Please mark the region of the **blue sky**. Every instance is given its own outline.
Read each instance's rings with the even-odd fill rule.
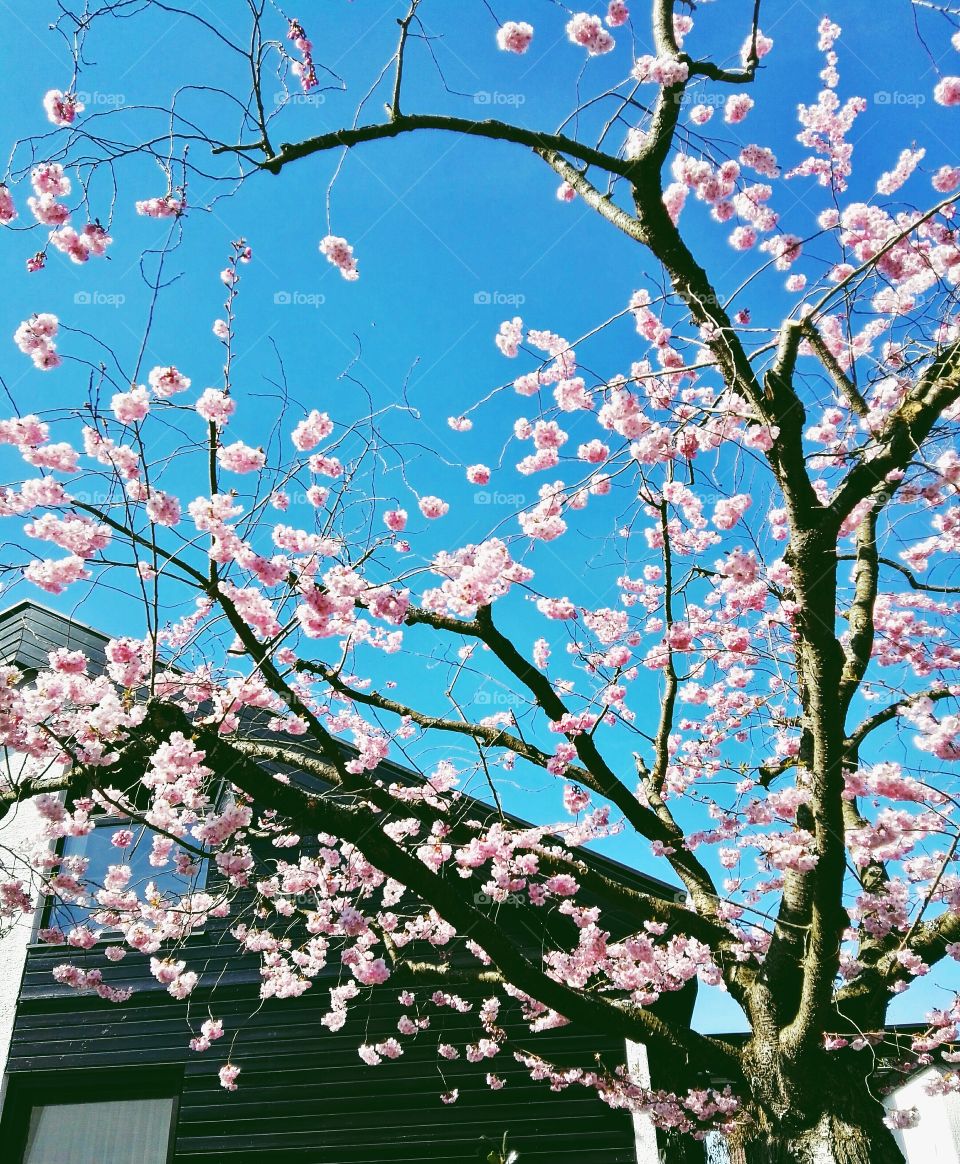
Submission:
[[[416,424],[399,410],[388,419],[407,448],[406,469],[424,493],[438,492],[452,503],[458,543],[479,539],[497,520],[511,521],[517,493],[532,499],[538,483],[506,472],[498,478],[492,503],[479,506],[463,480],[462,463],[495,461],[517,407],[513,396],[481,414],[471,437],[452,433],[444,421],[533,363],[503,360],[492,341],[501,320],[513,315],[573,339],[624,308],[631,294],[655,273],[649,257],[581,204],[556,201],[557,175],[520,147],[438,135],[411,136],[355,150],[346,159],[330,197],[329,229],[354,244],[361,281],[345,283],[316,251],[328,229],[326,193],[340,157],[315,155],[277,176],[256,175],[234,194],[214,180],[191,177],[182,241],[163,266],[170,287],[161,295],[142,369],[174,361],[198,386],[218,383],[222,351],[209,330],[224,298],[218,276],[232,240],[243,235],[255,250],[238,297],[237,386],[261,399],[240,412],[234,435],[259,444],[275,408],[279,352],[292,399],[345,417],[366,412],[368,392],[381,406],[406,401],[421,414]],[[915,32],[909,0],[770,4],[777,17],[761,22],[776,43],[756,86],[757,106],[739,136],[726,126],[731,154],[750,140],[773,146],[785,167],[802,156],[794,137],[796,102],[814,101],[819,87],[815,24],[825,12],[846,28],[839,46],[842,96],[864,95],[869,104],[854,133],[856,170],[849,197],[870,197],[877,176],[911,143],[928,147],[930,168],[957,161],[956,112],[932,106],[935,67],[956,71],[945,23],[924,24],[933,61]],[[563,35],[564,13],[551,0],[515,0],[494,5],[500,19],[529,20],[538,31],[529,54],[519,58],[495,50],[495,20],[482,2],[427,0],[421,8],[445,85],[424,45],[411,46],[404,106],[553,128],[570,112],[575,85],[591,95],[623,76],[630,64],[630,37],[622,30],[615,53],[590,63]],[[163,193],[166,181],[155,162],[131,158],[119,169],[111,259],[76,267],[52,253],[47,271],[28,277],[22,264],[40,242],[17,228],[0,235],[0,338],[33,311],[54,311],[65,329],[60,349],[90,361],[100,349],[85,335],[106,336],[119,361],[114,391],[133,370],[151,300],[140,266],[152,272],[169,226],[131,214],[132,200]],[[178,86],[234,87],[243,82],[234,60],[186,19],[105,21],[88,42],[76,89],[88,95],[86,116],[112,138],[164,131],[162,110]],[[315,57],[348,82],[344,93],[329,74],[317,99],[291,102],[276,123],[273,140],[296,140],[346,124],[393,49],[401,3],[330,0],[314,15],[298,13],[316,44]],[[48,130],[40,103],[48,87],[67,87],[72,72],[68,45],[47,27],[59,15],[53,3],[0,4],[5,30],[0,98],[4,145]],[[87,373],[76,360],[43,376],[8,342],[0,342],[0,378],[22,409],[76,409],[87,394]],[[575,591],[609,531],[584,524],[554,550],[538,550],[537,566],[556,594]],[[755,257],[735,254],[698,204],[683,219],[720,292],[728,295],[753,270]],[[690,45],[733,58],[746,33],[753,0],[720,0],[702,7]],[[605,379],[643,354],[630,321],[621,321],[579,352],[584,365]],[[802,180],[776,194],[784,228],[804,235],[827,200],[822,189]],[[129,632],[139,613],[135,599],[107,591],[91,594],[81,607],[84,620],[115,634]],[[229,137],[236,114],[208,90],[181,90],[177,108]],[[736,306],[750,306],[757,324],[773,325],[788,307],[779,278],[746,290]],[[241,5],[185,4],[210,23],[242,36]],[[107,220],[114,191],[102,170],[89,190],[92,211]],[[895,1004],[896,1018],[914,1018],[934,997],[926,987]],[[615,599],[613,570],[592,571],[596,606]],[[663,875],[635,842],[623,843],[615,854]],[[379,120],[390,89],[384,84],[370,98],[364,120]],[[380,486],[412,510],[411,497],[396,472]],[[223,170],[194,143],[190,161],[201,169]],[[703,1020],[710,1027],[729,1025],[731,1013],[719,1007]],[[921,204],[933,203],[924,178],[910,194]],[[645,27],[637,20],[636,52],[650,50]],[[596,130],[595,113],[581,121],[584,137]],[[631,10],[642,18],[647,4],[634,0]],[[54,604],[73,609],[74,592]],[[13,168],[30,158],[20,149]],[[282,89],[266,85],[267,101]]]

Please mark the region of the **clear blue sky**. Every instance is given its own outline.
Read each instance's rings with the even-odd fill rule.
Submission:
[[[198,386],[218,383],[222,349],[209,332],[224,296],[218,277],[234,237],[248,238],[256,260],[243,270],[235,383],[263,400],[241,412],[235,434],[255,444],[264,441],[274,407],[279,350],[293,398],[343,417],[366,411],[365,389],[381,405],[407,399],[423,416],[417,426],[395,413],[396,438],[427,446],[421,455],[410,445],[406,469],[424,492],[438,492],[452,502],[460,544],[481,538],[495,520],[510,520],[517,503],[476,505],[462,478],[463,459],[495,461],[516,397],[483,413],[472,436],[452,434],[444,420],[531,365],[503,360],[492,341],[501,320],[513,315],[573,339],[623,308],[654,268],[646,255],[580,203],[562,204],[553,197],[559,179],[520,147],[427,134],[360,148],[348,157],[331,196],[330,230],[354,244],[362,279],[346,284],[316,251],[327,229],[326,194],[338,157],[307,158],[278,177],[256,176],[231,198],[214,181],[192,178],[183,242],[164,267],[174,286],[162,296],[143,368],[174,361]],[[849,197],[870,197],[876,178],[908,144],[925,145],[934,166],[957,162],[957,111],[940,110],[929,99],[937,76],[915,29],[909,0],[829,0],[820,6],[771,4],[762,28],[777,42],[755,89],[758,106],[741,130],[726,128],[731,153],[750,140],[773,146],[785,167],[802,156],[794,137],[796,103],[815,100],[821,59],[815,48],[817,20],[826,12],[846,29],[840,44],[841,96],[866,95],[870,106],[856,127],[856,173]],[[616,52],[590,63],[563,35],[564,13],[548,0],[495,3],[500,19],[527,19],[538,29],[533,46],[524,58],[497,52],[493,17],[482,2],[427,0],[421,8],[447,87],[423,46],[414,44],[407,66],[406,110],[436,110],[552,128],[570,111],[575,84],[592,94],[627,73],[630,35],[621,29]],[[44,273],[27,276],[23,263],[40,241],[10,228],[0,236],[0,338],[33,311],[54,311],[65,327],[108,338],[127,376],[138,351],[150,299],[140,271],[143,251],[162,245],[168,225],[131,215],[132,200],[164,192],[165,180],[155,164],[134,159],[121,168],[111,259],[76,267],[54,252]],[[233,86],[243,81],[235,62],[185,20],[148,18],[99,25],[77,85],[106,136],[163,133],[164,118],[135,107],[166,104],[177,86]],[[276,124],[274,140],[295,140],[349,123],[357,104],[394,48],[400,3],[329,0],[298,13],[316,44],[316,58],[349,82],[345,93],[321,72],[322,100],[290,104]],[[1,4],[0,122],[4,145],[48,129],[40,103],[47,88],[68,86],[71,68],[67,45],[47,27],[58,16],[55,3]],[[0,377],[22,409],[77,408],[87,392],[87,375],[75,361],[41,376],[8,340],[0,343]],[[561,551],[538,550],[537,569],[556,594],[582,589],[585,561],[602,554],[606,530],[586,524],[564,539]],[[729,294],[751,272],[755,256],[737,256],[698,205],[690,205],[684,221],[721,294]],[[720,0],[701,8],[691,48],[720,46],[719,55],[734,55],[747,30],[753,0]],[[585,365],[606,378],[643,354],[629,320],[580,353]],[[803,235],[827,201],[822,189],[802,180],[776,196],[784,228]],[[126,633],[139,615],[134,601],[105,591],[83,603],[83,619],[111,632]],[[181,113],[208,119],[227,136],[237,117],[226,102],[205,92],[182,92]],[[759,324],[773,324],[787,302],[770,282],[740,299]],[[243,5],[195,4],[203,18],[242,37]],[[957,71],[945,24],[928,24],[930,49],[945,72]],[[89,190],[92,212],[108,219],[112,190],[103,171]],[[495,490],[532,497],[540,482],[505,471]],[[614,569],[595,570],[594,603],[615,602]],[[91,359],[96,347],[82,335],[63,334],[61,350]],[[633,0],[638,52],[649,51],[644,0]],[[662,874],[635,842],[619,846],[616,855]],[[898,1000],[895,1017],[914,1018],[933,998],[926,988],[920,1001]],[[380,119],[389,90],[383,85],[369,100],[364,120]],[[380,484],[410,509],[412,499],[396,473]],[[711,1027],[730,1025],[731,1013],[720,1006],[703,1019]],[[201,169],[221,169],[194,143],[190,160]],[[23,187],[16,191],[23,226],[27,220]],[[933,202],[924,179],[915,198]],[[79,590],[57,604],[71,610]],[[601,13],[606,3],[580,6]]]

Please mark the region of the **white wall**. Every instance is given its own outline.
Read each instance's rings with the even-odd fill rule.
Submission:
[[[883,1102],[887,1109],[898,1108],[904,1109],[917,1108],[920,1113],[919,1124],[913,1128],[898,1130],[894,1133],[908,1164],[960,1164],[960,1097],[955,1093],[947,1095],[928,1095],[923,1086],[947,1069],[937,1066],[932,1066],[917,1074],[886,1097]]]
[[[32,916],[18,918],[11,928],[0,937],[0,1076],[4,1073],[20,985],[34,920]],[[0,864],[8,864],[11,855],[6,851],[30,848],[41,827],[40,818],[32,802],[13,806],[0,825]]]
[[[646,1114],[634,1114],[632,1117],[634,1128],[636,1159],[637,1164],[660,1164],[661,1159],[658,1147],[656,1129],[651,1116]],[[626,1063],[635,1082],[644,1087],[650,1087],[650,1074],[646,1046],[627,1040],[626,1045]]]

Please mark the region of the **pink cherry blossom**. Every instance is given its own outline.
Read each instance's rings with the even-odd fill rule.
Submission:
[[[228,471],[240,474],[260,471],[265,466],[266,458],[264,450],[250,447],[239,440],[230,445],[220,447],[217,451],[217,459],[220,465]]]
[[[940,80],[934,89],[934,100],[938,103],[945,106],[954,106],[960,104],[960,76],[946,76]]]
[[[343,278],[349,281],[354,281],[360,278],[356,260],[353,254],[353,249],[344,238],[331,235],[326,235],[319,244],[320,251],[330,263],[338,268]]]
[[[738,124],[743,122],[755,103],[752,97],[745,93],[736,93],[727,98],[724,108],[724,119],[727,124]]]
[[[24,569],[24,576],[36,586],[54,595],[61,594],[66,587],[78,581],[90,577],[82,557],[72,554],[65,558],[54,560],[50,559],[32,562]]]
[[[36,369],[44,371],[60,366],[61,360],[56,350],[55,338],[59,329],[59,322],[56,316],[49,313],[42,313],[33,316],[19,325],[14,335],[14,341],[21,352],[30,355]]]
[[[167,398],[186,390],[190,387],[191,383],[190,379],[184,376],[173,366],[159,367],[153,368],[148,375],[148,382],[154,393],[159,398]]]
[[[172,527],[179,523],[181,516],[181,508],[177,498],[158,490],[153,490],[146,502],[146,512],[151,521],[161,526]]]
[[[149,198],[135,202],[135,206],[137,214],[148,217],[157,218],[172,218],[179,217],[185,209],[185,202],[182,198],[178,198],[171,194]]]
[[[299,21],[292,17],[289,22],[287,33],[287,38],[292,41],[301,54],[301,60],[293,63],[292,70],[298,77],[303,91],[308,92],[317,86],[318,82],[312,55],[312,44]]]
[[[219,427],[223,427],[234,413],[237,405],[234,400],[221,390],[210,388],[206,388],[196,403],[196,410],[203,419]]]
[[[757,232],[753,227],[747,226],[738,226],[733,231],[729,237],[730,244],[734,249],[743,251],[751,248],[756,244],[757,238]]]
[[[482,486],[487,485],[490,479],[491,473],[489,468],[482,464],[476,464],[468,467],[466,473],[467,479],[471,484]]]
[[[75,95],[71,93],[65,93],[57,89],[50,89],[43,98],[43,106],[48,118],[54,125],[61,127],[72,125],[77,114],[83,112],[85,108],[84,104],[78,101]]]
[[[148,414],[150,405],[146,390],[143,386],[136,386],[127,392],[114,394],[111,403],[111,408],[120,423],[125,424],[133,424],[143,421]]]
[[[514,359],[518,354],[520,344],[523,338],[523,326],[521,317],[514,317],[513,319],[502,323],[495,339],[496,344],[503,355]]]
[[[773,46],[773,39],[764,35],[758,28],[754,44],[753,36],[748,36],[741,47],[740,56],[741,65],[746,68],[750,58],[751,52],[755,49],[757,59],[763,59],[771,50]]]
[[[588,792],[576,785],[568,784],[564,786],[563,801],[565,809],[572,815],[576,815],[583,811],[590,802],[590,796]]]
[[[419,508],[424,517],[431,519],[435,519],[445,516],[449,509],[449,504],[438,497],[434,496],[424,496],[419,501]]]
[[[689,67],[685,62],[671,56],[663,55],[659,56],[645,55],[638,58],[634,65],[632,72],[634,77],[642,83],[655,83],[664,86],[676,85],[686,81],[689,75]]]
[[[615,40],[603,26],[599,17],[582,12],[574,15],[566,25],[567,38],[574,44],[586,48],[591,56],[601,55],[610,52],[615,46]]]
[[[11,194],[8,187],[0,182],[0,225],[5,225],[17,218],[17,211]]]
[[[507,21],[498,29],[496,38],[498,46],[501,50],[517,54],[522,54],[526,52],[532,40],[534,33],[533,27],[525,22]]]
[[[931,179],[931,184],[936,191],[942,193],[948,193],[960,186],[960,167],[944,165],[937,170]]]
[[[925,149],[912,150],[906,149],[901,152],[894,170],[885,173],[878,179],[876,188],[878,193],[888,195],[893,193],[904,185],[926,153]]]
[[[618,27],[627,23],[630,15],[628,7],[625,0],[610,0],[605,21],[610,28]]]
[[[333,423],[327,414],[313,408],[306,418],[296,425],[291,434],[291,438],[296,449],[302,452],[309,451],[333,432]]]

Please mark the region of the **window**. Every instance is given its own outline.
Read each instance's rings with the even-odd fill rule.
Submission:
[[[141,1068],[132,1066],[123,1068],[94,1068],[10,1074],[0,1125],[0,1160],[8,1164],[167,1164],[172,1159],[178,1102],[183,1080],[182,1069],[173,1067]]]
[[[194,863],[193,872],[182,874],[178,872],[175,863],[176,854],[183,851],[174,846],[167,865],[156,867],[149,863],[154,833],[146,826],[118,816],[97,818],[95,829],[85,835],[64,837],[60,845],[60,856],[86,858],[88,865],[83,880],[94,888],[102,885],[110,865],[128,865],[132,874],[128,887],[140,892],[152,880],[164,896],[181,896],[203,888],[206,876],[206,862]],[[73,927],[87,922],[97,909],[96,902],[84,907],[55,897],[48,900],[42,921],[42,927],[58,928],[66,932]],[[129,830],[133,835],[130,844],[123,849],[113,844],[113,837],[119,830]]]
[[[32,1106],[22,1164],[128,1164],[135,1160],[140,1164],[168,1164],[175,1103],[174,1097],[80,1103],[66,1103]]]

